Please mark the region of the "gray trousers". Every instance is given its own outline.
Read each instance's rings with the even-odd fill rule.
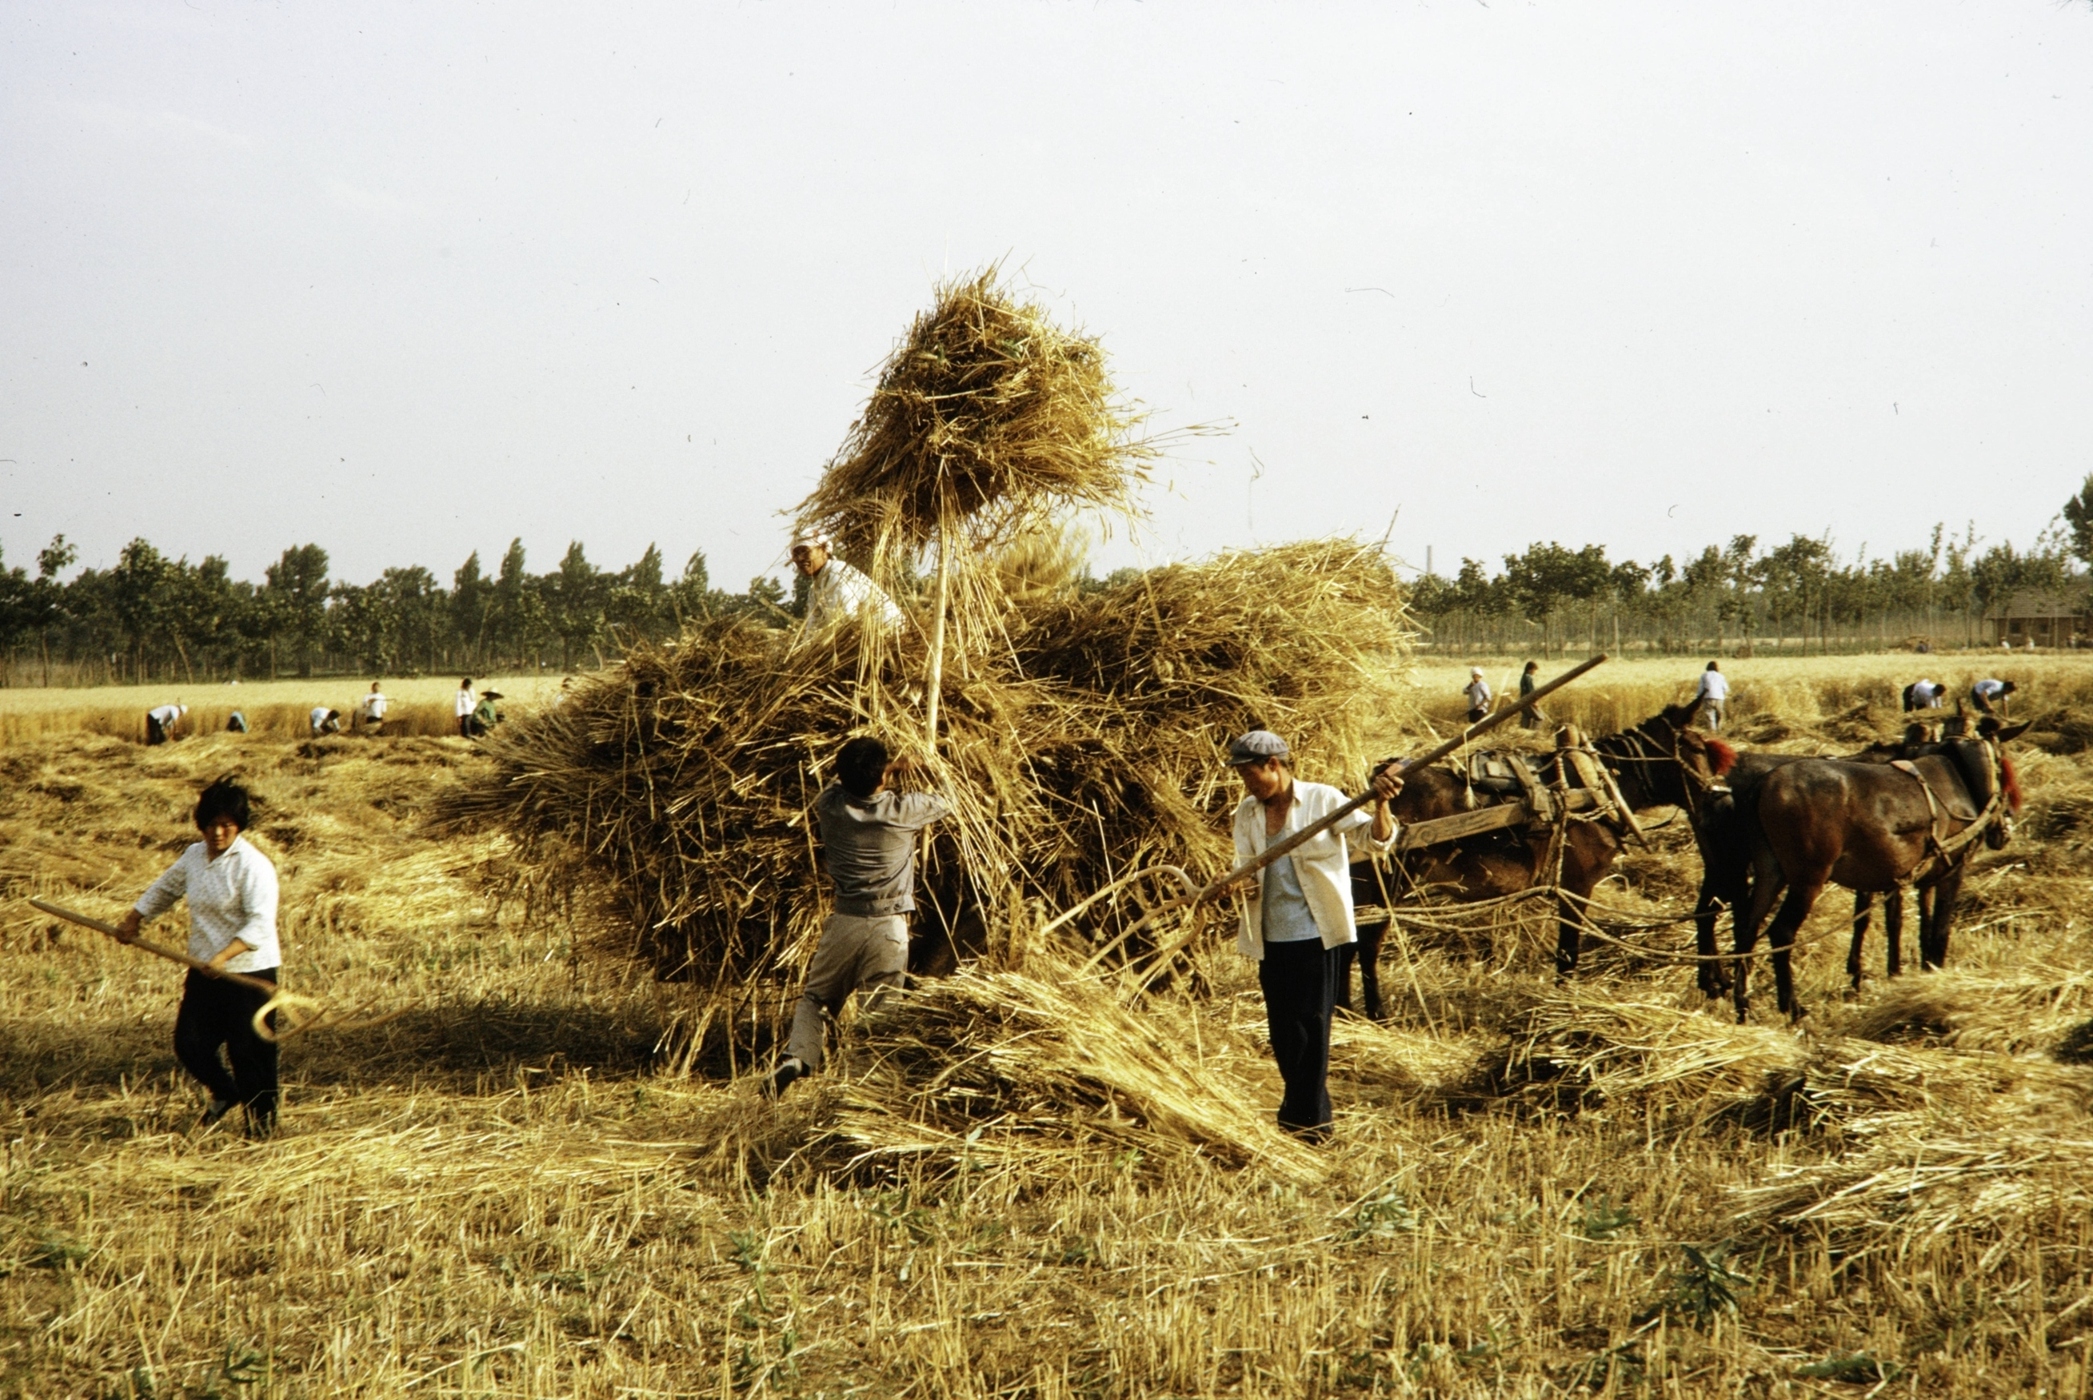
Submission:
[[[820,1068],[824,1058],[826,1023],[839,1012],[851,992],[868,988],[868,1006],[884,988],[902,986],[907,965],[908,939],[906,915],[861,916],[830,914],[808,969],[806,981],[795,1010],[785,1053],[802,1061],[810,1071]]]

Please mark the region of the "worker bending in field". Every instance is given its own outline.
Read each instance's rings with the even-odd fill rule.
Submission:
[[[1347,832],[1370,824],[1369,845],[1378,854],[1392,849],[1397,831],[1388,804],[1404,786],[1391,761],[1374,771],[1372,811],[1356,810],[1244,880],[1238,951],[1257,963],[1271,1044],[1285,1088],[1277,1119],[1281,1129],[1316,1142],[1326,1137],[1332,1114],[1327,1089],[1330,1029],[1344,963],[1342,950],[1356,941]],[[1347,799],[1338,788],[1295,779],[1286,742],[1269,731],[1255,730],[1233,740],[1227,758],[1247,790],[1233,817],[1233,838],[1239,866],[1342,807]]]
[[[825,531],[803,529],[793,540],[790,553],[795,569],[810,582],[806,603],[805,626],[808,631],[818,631],[843,618],[865,614],[885,628],[901,627],[904,617],[888,595],[862,572],[832,555],[832,541]]]
[[[149,709],[146,718],[146,742],[148,746],[155,746],[167,742],[174,737],[175,730],[186,711],[186,706],[178,704],[168,704]]]
[[[250,794],[239,783],[223,777],[203,789],[192,815],[201,836],[137,901],[118,924],[118,936],[126,942],[136,939],[143,922],[159,916],[184,897],[189,902],[189,956],[214,968],[275,983],[281,959],[277,930],[279,883],[272,862],[243,838],[252,818]],[[249,1135],[264,1136],[274,1127],[278,1096],[278,1046],[256,1034],[252,1019],[269,998],[265,993],[192,969],[187,975],[175,1025],[175,1051],[180,1062],[211,1094],[200,1126],[214,1125],[236,1105],[246,1105]],[[221,1047],[230,1063],[230,1074],[220,1058]]]
[[[325,706],[315,706],[309,713],[309,729],[313,738],[341,734],[341,717],[339,711]]]
[[[892,758],[880,739],[861,735],[847,741],[836,756],[836,777],[814,799],[824,861],[834,888],[834,904],[814,954],[795,1010],[786,1049],[769,1080],[771,1092],[780,1094],[795,1080],[820,1068],[824,1058],[826,1026],[853,991],[901,986],[906,972],[908,948],[907,914],[914,909],[915,834],[949,812],[949,803],[934,794],[897,792],[890,784],[917,769],[907,756]]]
[[[2008,697],[2017,691],[2017,683],[1991,678],[1977,680],[1971,687],[1970,696],[1973,703],[1981,714],[2004,716]]]

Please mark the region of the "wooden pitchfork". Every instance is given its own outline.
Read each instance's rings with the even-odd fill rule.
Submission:
[[[1142,916],[1089,959],[1083,970],[1093,969],[1137,931],[1176,911],[1188,911],[1229,891],[1236,882],[1253,875],[1375,799],[1370,787],[1316,822],[1271,845],[1260,854],[1199,887],[1183,871],[1171,865],[1130,872],[1045,925],[1046,932],[1058,927],[1100,900],[1130,885]],[[1518,701],[1497,710],[1416,758],[1400,761],[1397,772],[1426,767],[1450,755],[1608,660],[1602,653],[1584,661]],[[1197,923],[1188,921],[1184,931],[1145,960],[1158,967],[1178,955],[1196,934]],[[1160,883],[1165,876],[1177,882],[1182,892],[1154,901],[1145,898],[1137,882],[1153,878]]]
[[[353,1020],[325,1009],[317,1000],[286,991],[261,978],[214,967],[181,951],[140,939],[124,939],[117,926],[35,897],[28,901],[35,909],[107,935],[118,941],[212,977],[264,994],[269,999],[255,1012],[251,1022],[258,1037],[275,1044],[316,1029],[363,1030],[382,1025],[407,1013],[406,1008],[376,1017]],[[268,1016],[279,1012],[284,1023],[280,1029],[269,1026]]]

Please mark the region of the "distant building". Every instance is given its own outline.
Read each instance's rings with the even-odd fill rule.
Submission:
[[[2070,647],[2087,645],[2089,617],[2093,604],[2083,586],[2060,591],[2019,590],[1993,606],[1984,615],[1990,644],[1997,645],[2001,640],[2014,647],[2025,647],[2031,639],[2037,647]]]

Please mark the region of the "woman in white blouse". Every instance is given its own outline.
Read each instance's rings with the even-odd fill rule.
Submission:
[[[280,885],[272,862],[241,835],[251,822],[251,798],[244,786],[223,777],[202,791],[193,816],[203,839],[192,845],[139,899],[118,926],[122,938],[136,938],[142,923],[163,913],[187,896],[190,956],[219,969],[275,983],[281,958],[276,928]],[[191,969],[187,977],[175,1025],[175,1051],[182,1064],[211,1094],[201,1125],[215,1124],[236,1105],[245,1104],[250,1135],[265,1136],[274,1126],[278,1096],[278,1046],[256,1034],[251,1020],[269,998],[263,992]]]

